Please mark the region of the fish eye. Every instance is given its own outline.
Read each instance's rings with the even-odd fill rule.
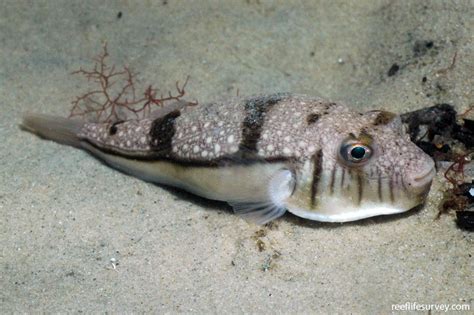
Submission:
[[[355,160],[359,160],[363,158],[365,155],[367,151],[366,151],[365,147],[361,146],[356,146],[352,148],[350,152],[351,157]]]
[[[357,164],[362,163],[366,161],[370,158],[372,154],[372,150],[370,147],[360,143],[349,143],[351,144],[346,144],[341,147],[340,154],[343,160],[347,162]]]

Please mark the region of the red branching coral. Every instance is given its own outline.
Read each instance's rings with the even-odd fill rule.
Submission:
[[[444,174],[444,177],[455,187],[456,187],[464,182],[464,166],[471,161],[470,155],[474,154],[474,151],[471,151],[461,155],[459,154],[454,156],[454,161],[446,170]],[[461,178],[460,182],[457,177],[461,177]]]
[[[181,87],[177,81],[176,86],[177,93],[174,95],[169,91],[167,96],[161,95],[157,97],[158,90],[149,85],[145,90],[141,96],[137,96],[136,79],[137,74],[132,72],[127,66],[123,66],[121,70],[117,70],[115,66],[107,66],[107,59],[109,55],[106,44],[104,44],[102,53],[93,59],[95,63],[93,69],[89,70],[81,68],[71,73],[85,76],[93,85],[97,85],[96,89],[90,90],[75,99],[72,103],[72,107],[69,117],[81,116],[85,119],[90,118],[90,115],[95,115],[94,120],[98,122],[115,122],[121,120],[126,120],[132,118],[144,118],[150,115],[153,106],[164,106],[166,102],[175,101],[181,101],[185,93],[185,88],[189,79],[189,75]],[[197,102],[186,102],[187,105],[197,105]]]

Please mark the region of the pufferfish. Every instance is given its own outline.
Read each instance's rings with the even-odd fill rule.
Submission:
[[[84,149],[107,164],[124,172],[150,182],[177,187],[205,198],[228,202],[236,213],[259,224],[264,224],[281,216],[287,211],[306,219],[331,222],[347,222],[374,216],[404,212],[424,202],[435,173],[434,161],[412,142],[404,129],[399,116],[389,112],[376,110],[363,113],[355,112],[346,106],[316,97],[286,93],[232,99],[196,106],[183,106],[178,103],[163,108],[148,118],[111,122],[95,123],[35,114],[24,115],[23,128],[45,138]]]

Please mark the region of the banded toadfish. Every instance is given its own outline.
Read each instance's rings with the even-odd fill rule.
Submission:
[[[300,217],[318,221],[345,222],[376,216],[403,212],[423,203],[435,174],[434,161],[414,144],[404,130],[399,116],[385,111],[356,112],[343,105],[326,101],[321,98],[282,93],[246,98],[240,98],[191,107],[182,106],[178,103],[163,108],[146,119],[99,123],[93,123],[35,114],[24,115],[22,127],[45,138],[84,149],[113,167],[148,181],[180,188],[206,198],[228,202],[238,214],[259,224],[263,224],[283,215],[286,210]]]

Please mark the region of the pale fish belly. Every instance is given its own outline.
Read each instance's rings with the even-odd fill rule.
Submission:
[[[167,185],[183,189],[205,198],[229,202],[258,202],[268,199],[268,180],[280,170],[285,168],[284,163],[258,163],[247,165],[215,166],[217,167],[184,165],[165,160],[153,161],[147,161],[132,159],[103,152],[89,144],[83,143],[84,148],[113,167],[118,169],[126,173],[151,182]]]

